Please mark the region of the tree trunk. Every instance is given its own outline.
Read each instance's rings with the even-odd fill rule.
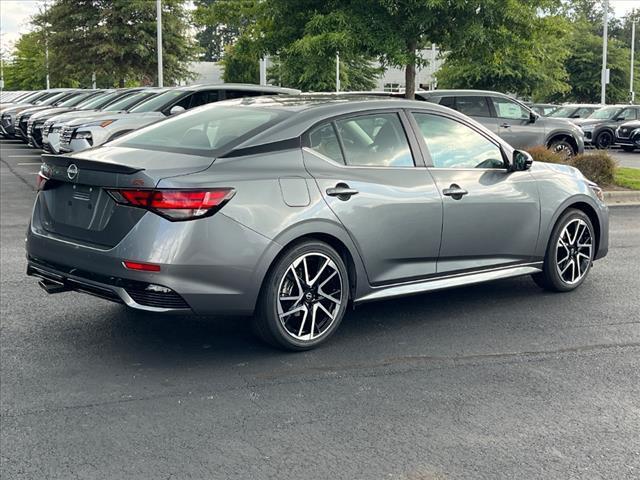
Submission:
[[[123,78],[119,80],[119,88],[124,88],[125,86],[125,79]]]
[[[417,42],[412,40],[407,43],[407,52],[411,58],[407,63],[405,71],[405,98],[411,100],[415,99],[415,92],[416,62],[415,55],[417,47]]]

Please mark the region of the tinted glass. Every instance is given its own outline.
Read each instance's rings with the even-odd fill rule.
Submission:
[[[575,111],[572,116],[576,118],[585,118],[589,116],[594,110],[593,108],[585,107],[584,108],[580,108]]]
[[[86,109],[95,108],[91,106],[95,104],[100,104],[100,102],[106,101],[106,100],[110,94],[106,92],[102,92],[96,95],[83,99],[83,101],[77,104],[77,109]]]
[[[560,107],[555,110],[549,115],[550,117],[565,118],[570,118],[573,114],[574,116],[575,107]]]
[[[205,155],[214,150],[222,147],[250,132],[260,130],[275,121],[281,114],[272,110],[226,106],[222,107],[203,108],[190,111],[132,133],[124,139],[120,145],[140,148],[167,149]]]
[[[615,118],[619,118],[621,117],[625,119],[623,120],[635,120],[636,118],[636,109],[634,108],[626,108]]]
[[[315,128],[309,135],[310,148],[319,153],[341,164],[344,164],[344,160],[337,136],[332,124],[326,124]]]
[[[125,111],[147,100],[148,99],[158,95],[158,92],[150,91],[140,91],[124,97],[110,104],[102,110],[108,112]]]
[[[455,108],[455,97],[442,97],[442,98],[439,103],[441,105],[451,108]]]
[[[89,97],[93,97],[95,94],[95,92],[88,92],[86,93],[80,94],[72,97],[60,103],[59,106],[64,107],[72,107],[77,105],[84,101]]]
[[[258,91],[242,90],[226,90],[224,96],[225,94],[225,99],[234,99],[248,97],[264,95],[269,94],[262,92]]]
[[[398,115],[394,113],[383,114],[367,115],[337,121],[336,125],[343,144],[346,164],[354,166],[405,167],[415,166],[406,136]]]
[[[508,99],[503,98],[491,97],[496,113],[497,117],[501,118],[522,120],[523,119],[529,119],[529,111],[517,103]]]
[[[485,97],[481,96],[461,96],[456,98],[456,110],[464,114],[469,116],[486,117],[490,117],[489,107]]]
[[[614,118],[618,115],[621,110],[621,107],[603,107],[593,112],[588,118],[595,119],[605,120],[609,120]]]
[[[505,168],[500,148],[480,134],[465,125],[451,119],[429,114],[416,114],[414,116],[430,153],[434,166],[438,168]]]
[[[171,105],[181,97],[189,94],[190,93],[183,90],[170,90],[142,103],[131,110],[131,113],[136,113],[160,111]]]

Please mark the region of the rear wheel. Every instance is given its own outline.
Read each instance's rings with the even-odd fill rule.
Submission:
[[[349,283],[347,271],[343,259],[330,245],[318,241],[306,241],[290,248],[276,263],[269,273],[262,290],[257,310],[253,320],[256,333],[266,342],[285,349],[297,351],[311,349],[326,341],[337,329],[344,315],[349,297]]]
[[[595,252],[595,244],[594,229],[590,219],[584,212],[574,209],[570,209],[561,216],[553,230],[547,249],[544,262],[543,271],[532,276],[535,282],[543,288],[554,291],[561,292],[571,291],[581,285],[590,270]]]
[[[595,143],[596,148],[601,149],[607,149],[612,146],[614,142],[614,138],[613,133],[607,130],[604,130],[598,134],[595,138],[594,145]]]

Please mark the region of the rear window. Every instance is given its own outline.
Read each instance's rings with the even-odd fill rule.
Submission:
[[[201,155],[210,155],[214,151],[255,134],[278,122],[285,114],[277,110],[229,106],[221,106],[215,105],[195,109],[160,122],[132,133],[112,144],[120,146]]]

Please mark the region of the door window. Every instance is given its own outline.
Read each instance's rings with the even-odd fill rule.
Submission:
[[[456,98],[456,104],[455,109],[464,114],[469,116],[482,117],[491,117],[486,97],[482,96],[460,96]]]
[[[505,168],[501,149],[495,144],[474,130],[461,123],[445,117],[429,114],[413,113],[415,119],[429,151],[434,167],[441,168]]]
[[[404,130],[397,114],[393,113],[381,113],[340,120],[335,123],[343,145],[346,164],[353,166],[405,167],[414,167],[414,162]]]
[[[634,108],[624,108],[626,109],[622,110],[616,118],[622,118],[626,121],[627,120],[632,120],[636,119],[636,109]]]
[[[517,103],[508,99],[504,98],[491,97],[496,113],[497,117],[501,118],[521,120],[527,120],[531,117],[529,111]]]
[[[341,164],[344,164],[344,160],[337,136],[333,124],[328,123],[315,128],[309,135],[309,145],[311,149]]]

